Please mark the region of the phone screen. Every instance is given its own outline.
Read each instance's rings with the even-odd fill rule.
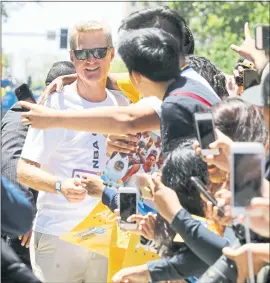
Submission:
[[[19,101],[25,100],[28,99],[34,100],[32,101],[35,102],[35,99],[32,93],[27,84],[22,84],[22,85],[15,89],[15,94],[18,100]]]
[[[206,119],[204,120],[197,120],[200,137],[201,143],[201,148],[203,149],[207,149],[209,148],[209,144],[215,141],[215,137],[213,125],[212,119]]]
[[[128,217],[134,214],[136,214],[137,210],[136,208],[137,202],[136,203],[137,194],[135,193],[121,193],[119,194],[120,202],[120,211],[121,223],[128,223],[132,224],[137,222],[127,222]]]
[[[261,164],[263,156],[260,154],[249,154],[243,153],[245,154],[234,154],[234,207],[248,207],[252,198],[261,196],[262,176],[263,173]]]
[[[244,90],[248,88],[259,84],[260,82],[259,76],[257,72],[254,70],[244,70],[243,73],[243,88]]]

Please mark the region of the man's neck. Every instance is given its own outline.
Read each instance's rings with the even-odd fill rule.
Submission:
[[[151,92],[151,96],[155,96],[159,98],[161,100],[163,100],[165,94],[168,88],[175,80],[173,78],[172,80],[165,82],[153,83],[152,91]]]
[[[79,78],[78,78],[76,82],[76,85],[77,91],[79,95],[80,96],[86,100],[90,102],[101,102],[105,100],[107,95],[106,92],[106,79],[103,81],[97,81],[90,84],[88,84],[83,81]]]

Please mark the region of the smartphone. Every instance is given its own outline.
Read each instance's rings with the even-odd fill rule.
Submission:
[[[15,94],[18,100],[18,101],[22,101],[31,99],[34,102],[36,102],[32,92],[29,88],[27,84],[22,84],[22,85],[15,89]]]
[[[260,78],[258,74],[255,70],[245,69],[247,70],[243,70],[243,88],[244,90],[248,88],[253,86],[261,84],[260,83]]]
[[[212,113],[195,113],[194,115],[196,131],[197,133],[197,137],[200,144],[201,150],[202,155],[219,155],[219,149],[211,149],[209,148],[209,144],[210,144],[216,140],[216,136],[214,128],[213,116]]]
[[[127,222],[127,220],[131,215],[139,213],[138,212],[138,200],[139,196],[138,193],[138,189],[134,187],[121,187],[119,190],[119,203],[120,215],[121,219],[119,225],[120,228],[123,228],[129,230],[136,229],[137,225],[136,222]]]
[[[190,179],[193,185],[195,186],[199,193],[200,193],[209,201],[214,205],[212,206],[218,206],[218,202],[217,201],[207,190],[207,189],[202,181],[197,177],[192,176]],[[219,216],[223,216],[224,214],[224,210],[221,206],[219,209]]]
[[[264,148],[262,144],[258,143],[244,143],[240,142],[238,143],[234,143],[231,145],[230,160],[230,188],[232,193],[231,204],[234,215],[241,213],[245,213],[246,207],[248,207],[252,198],[256,197],[260,197],[262,195],[261,191],[263,182],[265,166],[265,157]]]
[[[268,25],[264,25],[260,24],[255,26],[255,43],[256,49],[261,50],[269,51],[270,49],[270,26]]]

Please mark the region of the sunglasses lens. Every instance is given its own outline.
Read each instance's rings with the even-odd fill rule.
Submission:
[[[95,58],[100,59],[104,58],[106,56],[107,52],[107,48],[95,48],[97,49],[93,49],[93,53],[92,53]]]
[[[74,53],[77,59],[79,60],[83,60],[87,59],[88,55],[87,52],[88,54],[87,50],[74,50]]]

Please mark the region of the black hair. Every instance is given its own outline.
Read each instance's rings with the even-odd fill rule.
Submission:
[[[261,143],[265,145],[268,139],[268,132],[264,120],[263,115],[263,111],[257,107],[248,103],[237,97],[231,98],[226,98],[218,104],[213,106],[212,109],[214,120],[215,126],[223,133],[235,142],[257,142]]]
[[[162,181],[164,185],[175,191],[182,206],[190,213],[199,216],[204,217],[203,202],[198,191],[192,184],[190,180],[190,176],[196,176],[206,185],[208,182],[208,172],[206,163],[202,161],[202,159],[195,154],[193,147],[194,139],[180,139],[177,146],[166,156],[166,159],[163,165],[162,174]],[[171,255],[174,249],[173,244],[173,240],[175,233],[167,222],[158,214],[155,229],[155,240],[158,247],[163,249],[163,255]]]
[[[150,9],[144,9],[133,13],[123,20],[119,28],[119,32],[123,30],[137,29],[154,27],[155,28],[161,29],[170,34],[176,38],[179,44],[179,55],[186,55],[194,53],[194,39],[192,34],[190,30],[187,26],[185,21],[176,11],[169,8],[170,7],[161,7]]]
[[[76,72],[75,66],[74,66],[72,62],[68,61],[60,61],[55,63],[54,63],[50,70],[49,71],[46,78],[45,83],[46,86],[50,84],[53,80],[60,76],[72,74],[75,74]]]
[[[262,92],[264,104],[265,107],[270,108],[270,85],[269,87],[270,81],[270,74],[268,71],[268,73],[265,77],[262,84]]]
[[[139,73],[151,80],[157,82],[168,81],[178,76],[180,72],[179,65],[179,59],[178,52],[179,48],[176,39],[168,33],[162,30],[155,28],[144,28],[146,29],[135,30],[131,30],[121,36],[119,44],[118,51],[127,68],[130,73],[134,71]]]
[[[215,65],[210,62],[209,60],[204,57],[195,55],[190,55],[185,57],[186,61],[187,65],[188,64],[207,81],[221,99],[222,99],[229,96],[228,92],[226,88],[226,78],[224,74],[219,70],[217,69]]]

